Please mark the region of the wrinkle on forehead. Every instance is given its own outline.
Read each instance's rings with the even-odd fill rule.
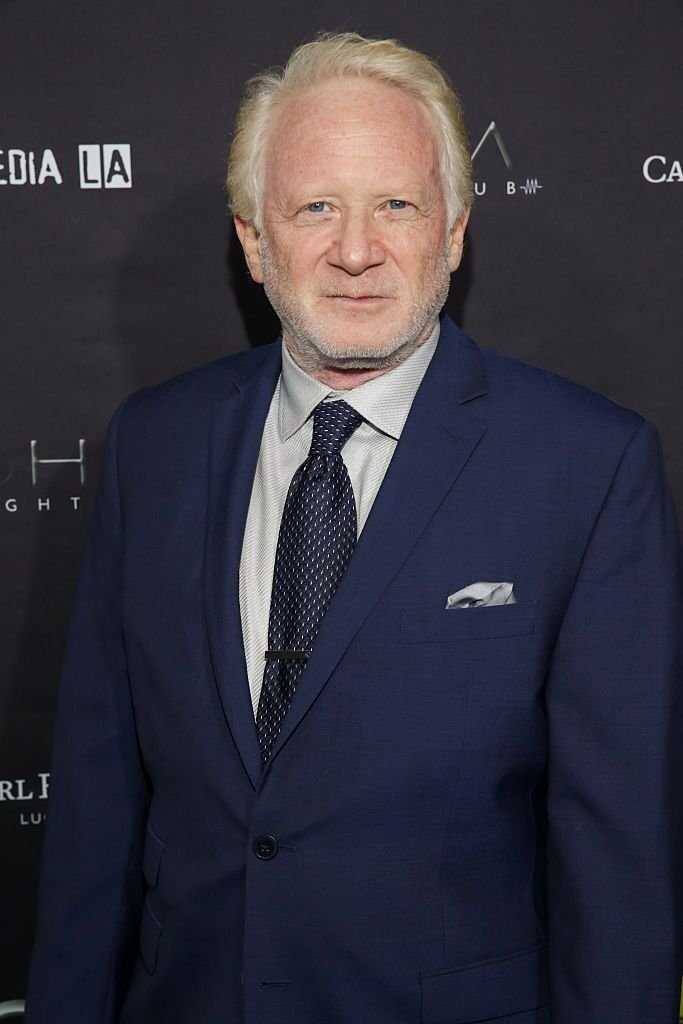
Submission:
[[[333,179],[337,163],[340,171],[351,170],[366,173],[369,182],[375,170],[380,177],[394,172],[397,178],[419,179],[433,191],[439,180],[438,159],[434,127],[427,111],[419,100],[395,86],[369,80],[343,80],[325,83],[287,99],[277,115],[270,135],[266,157],[266,178],[271,195],[280,195],[297,182],[303,183],[321,173]]]

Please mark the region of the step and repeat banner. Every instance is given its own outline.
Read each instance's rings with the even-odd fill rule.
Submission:
[[[131,0],[94,4],[88,0],[2,0],[0,7],[0,390],[0,504],[2,641],[0,667],[0,1004],[23,998],[32,936],[43,825],[49,812],[51,733],[64,639],[108,418],[125,394],[201,363],[274,339],[278,326],[259,288],[249,281],[228,217],[222,185],[231,126],[244,80],[262,67],[284,62],[293,46],[320,30],[353,29],[369,35],[393,36],[436,57],[449,73],[464,102],[476,174],[476,197],[464,263],[454,279],[448,310],[479,343],[565,375],[641,412],[658,426],[679,512],[683,509],[681,222],[683,210],[683,6],[679,0],[576,0],[570,5],[538,1],[424,0],[418,4],[381,0],[307,3]]]

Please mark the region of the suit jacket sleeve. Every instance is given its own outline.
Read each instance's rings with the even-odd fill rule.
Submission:
[[[643,420],[626,446],[593,529],[556,644],[546,692],[549,729],[548,808],[548,896],[551,979],[551,1017],[553,1024],[674,1024],[678,1019],[681,966],[681,831],[683,723],[681,713],[682,653],[681,559],[675,513],[664,476],[657,432]]]
[[[38,930],[33,954],[27,1002],[28,1024],[107,1023],[116,1019],[119,975],[126,970],[125,956],[133,944],[131,932],[139,915],[140,839],[144,817],[145,783],[137,746],[123,638],[121,602],[123,527],[118,488],[117,440],[123,405],[116,413],[109,428],[100,485],[91,523],[78,592],[71,622],[57,713],[50,798],[41,881]]]

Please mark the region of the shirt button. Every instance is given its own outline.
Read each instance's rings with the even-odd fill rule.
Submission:
[[[274,858],[278,851],[278,844],[276,839],[270,835],[261,835],[255,839],[252,847],[255,856],[261,860],[269,860]]]

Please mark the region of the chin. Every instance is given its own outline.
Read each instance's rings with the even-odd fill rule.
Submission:
[[[308,316],[298,309],[298,315],[280,316],[285,334],[289,336],[290,349],[298,353],[300,363],[305,369],[366,370],[389,369],[403,361],[424,338],[427,324],[424,316],[411,316],[412,310],[402,317],[392,316],[368,318],[364,323],[357,317],[320,315],[320,311],[308,311]]]
[[[323,338],[309,339],[321,366],[328,369],[353,370],[389,369],[403,361],[417,344],[417,339],[410,337],[401,337],[389,336],[383,342],[374,337],[348,339],[339,341],[329,336]]]
[[[362,358],[386,358],[412,341],[414,333],[414,325],[403,323],[382,323],[378,321],[361,324],[355,318],[347,323],[338,321],[331,323],[320,322],[309,336],[318,351],[327,356],[341,359],[357,357]]]
[[[405,342],[402,338],[398,340],[392,336],[378,339],[376,334],[365,336],[348,336],[341,340],[329,335],[312,339],[314,346],[319,353],[326,358],[348,363],[351,359],[368,361],[389,359],[396,351],[404,347]]]

